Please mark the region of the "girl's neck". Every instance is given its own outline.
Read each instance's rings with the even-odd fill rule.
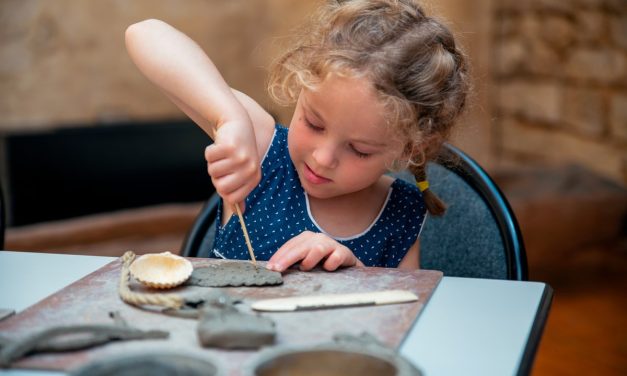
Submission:
[[[344,238],[353,236],[363,232],[370,227],[379,214],[387,198],[393,179],[387,176],[382,176],[375,184],[362,190],[348,194],[324,199],[320,199],[310,196],[308,198],[311,214],[318,225],[328,234],[335,237]]]

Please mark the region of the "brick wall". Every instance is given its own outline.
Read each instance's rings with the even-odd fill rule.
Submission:
[[[492,108],[495,114],[495,142],[497,151],[502,160],[523,163],[535,162],[553,164],[578,163],[622,183],[627,183],[627,2],[623,0],[505,0],[495,3],[494,56]]]

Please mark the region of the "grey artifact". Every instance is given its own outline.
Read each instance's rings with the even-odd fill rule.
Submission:
[[[221,296],[206,303],[200,307],[200,319],[197,329],[198,338],[203,347],[217,347],[231,349],[254,349],[266,345],[270,345],[274,343],[276,335],[275,323],[271,319],[255,314],[239,312],[234,303],[228,295],[222,294]]]
[[[276,285],[283,284],[281,273],[269,270],[259,266],[255,266],[249,262],[241,261],[239,262],[226,262],[195,269],[186,284],[189,285],[206,287],[247,286],[257,286]]]

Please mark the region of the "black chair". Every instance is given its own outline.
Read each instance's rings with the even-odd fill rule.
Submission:
[[[439,217],[430,216],[426,219],[421,236],[421,268],[439,270],[449,276],[519,280],[528,280],[527,259],[521,232],[514,214],[506,198],[492,179],[472,158],[454,146],[445,144],[439,162],[428,164],[427,175],[432,189],[448,206],[445,216]]]
[[[478,164],[462,151],[446,143],[439,161],[428,165],[428,173],[431,189],[447,203],[448,209],[444,216],[440,217],[429,216],[424,225],[421,236],[421,268],[439,270],[448,276],[520,280],[527,280],[527,261],[522,237],[514,214],[506,199],[494,182]],[[209,200],[197,218],[184,243],[181,254],[190,257],[208,257],[215,237],[217,208],[220,197],[214,194]]]
[[[188,257],[212,257],[211,253],[216,232],[218,204],[221,198],[218,194],[214,192],[200,212],[186,237],[181,250],[181,255]]]

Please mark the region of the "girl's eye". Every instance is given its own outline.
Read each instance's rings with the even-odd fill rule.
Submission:
[[[315,125],[308,120],[306,119],[304,119],[306,126],[315,132],[322,132],[324,129],[321,127]]]
[[[372,153],[365,153],[361,152],[355,148],[355,147],[351,145],[350,147],[354,154],[358,156],[360,158],[366,158],[372,155],[370,154]]]

